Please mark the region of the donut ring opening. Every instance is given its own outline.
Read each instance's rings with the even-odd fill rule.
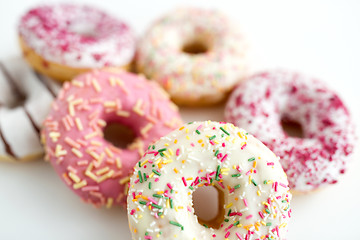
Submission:
[[[135,134],[132,128],[126,125],[122,124],[118,122],[108,122],[106,126],[104,127],[103,131],[104,135],[104,139],[112,144],[116,147],[123,149],[129,148],[127,147],[132,144],[136,138]]]
[[[281,126],[285,134],[290,137],[297,138],[305,138],[305,137],[302,125],[298,122],[295,120],[290,119],[285,117],[282,117],[280,121]]]
[[[194,39],[196,40],[189,41],[184,44],[182,48],[182,52],[193,55],[202,54],[204,54],[208,52],[209,51],[209,47],[207,43],[206,42],[199,39]]]
[[[224,192],[217,187],[213,186],[204,186],[198,188],[194,191],[192,195],[193,199],[193,203],[194,213],[198,218],[198,223],[204,226],[215,229],[219,229],[221,224],[224,220],[225,211],[223,207],[224,205]]]
[[[101,110],[100,114],[94,118],[98,121],[103,122],[101,129],[101,137],[97,140],[104,141],[108,145],[112,145],[120,151],[124,151],[129,152],[136,151],[140,147],[139,143],[147,139],[141,134],[140,129],[136,129],[136,123],[128,119],[128,117],[118,116],[114,113],[106,112],[105,108]],[[138,119],[139,122],[148,121],[142,117]]]

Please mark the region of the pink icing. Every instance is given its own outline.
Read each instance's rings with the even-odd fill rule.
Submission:
[[[93,7],[69,4],[56,4],[54,5],[43,5],[28,11],[22,18],[19,25],[19,33],[29,47],[35,50],[36,53],[42,56],[47,60],[74,67],[89,68],[99,68],[109,66],[121,66],[126,65],[132,60],[135,50],[135,40],[132,32],[128,25],[104,12]]]
[[[148,81],[144,78],[127,72],[112,72],[104,70],[80,75],[71,82],[66,82],[53,105],[52,109],[45,121],[42,134],[45,141],[46,155],[61,178],[85,201],[98,205],[124,204],[126,199],[127,176],[131,173],[134,165],[144,153],[148,145],[179,126],[181,122],[177,107],[169,100],[168,96],[156,83]],[[134,131],[136,139],[132,145],[126,149],[120,149],[114,146],[103,138],[104,123],[115,123],[127,126]],[[110,177],[103,177],[108,173]],[[117,158],[121,161],[119,165]]]
[[[324,185],[336,183],[340,174],[344,173],[353,152],[356,138],[353,124],[348,110],[337,94],[320,81],[299,74],[283,71],[258,73],[236,88],[229,99],[225,111],[226,120],[246,129],[262,141],[280,157],[280,161],[289,179],[291,189],[299,191],[310,191]],[[290,137],[284,132],[280,123],[282,119],[298,122],[302,127],[305,138]]]

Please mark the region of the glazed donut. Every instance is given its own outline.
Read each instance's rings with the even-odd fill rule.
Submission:
[[[97,70],[79,76],[70,82],[65,82],[60,93],[44,123],[44,127],[42,131],[42,137],[45,147],[46,155],[58,174],[67,185],[86,202],[91,203],[97,206],[104,205],[109,207],[113,204],[120,205],[125,204],[127,183],[134,164],[139,160],[148,144],[156,140],[179,126],[181,122],[177,107],[170,101],[167,94],[155,82],[149,82],[144,78],[121,70],[111,69]],[[120,124],[131,129],[136,137],[133,143],[122,149],[116,147],[105,139],[103,131],[106,125],[112,123]]]
[[[290,203],[291,197],[286,176],[276,156],[258,140],[243,130],[228,123],[206,122],[192,122],[163,137],[146,151],[144,157],[136,164],[134,172],[131,178],[128,196],[128,219],[133,239],[200,239],[204,240],[213,239],[284,239],[287,232],[287,224],[291,216]],[[221,209],[215,221],[218,224],[211,227],[202,225],[194,213],[192,194],[199,188],[206,186],[215,186],[223,197]]]
[[[29,10],[21,19],[19,26],[19,36],[20,44],[24,57],[35,70],[54,79],[61,81],[71,80],[76,75],[94,68],[113,67],[120,67],[127,68],[132,60],[135,52],[135,40],[132,31],[127,24],[117,19],[98,9],[88,6],[68,4],[56,4],[52,5],[43,5]]]
[[[297,192],[308,192],[338,181],[339,175],[345,172],[355,144],[355,134],[354,127],[348,110],[337,94],[320,81],[301,74],[279,70],[259,73],[251,77],[236,88],[230,97],[225,109],[225,120],[244,127],[266,145],[280,157],[280,161],[289,179],[291,189]],[[303,132],[303,138],[290,136],[282,129],[281,120],[300,124]]]
[[[26,161],[38,159],[43,153],[43,149],[40,142],[40,136],[39,131],[43,121],[48,113],[56,92],[59,87],[51,89],[45,79],[35,74],[22,59],[14,58],[0,61],[0,160],[11,161]]]
[[[149,79],[153,79],[160,83],[169,93],[172,98],[177,104],[188,105],[209,105],[221,101],[234,86],[244,77],[246,68],[245,63],[245,56],[246,44],[242,35],[237,28],[228,18],[218,11],[192,8],[182,8],[171,12],[156,21],[147,32],[140,42],[137,49],[136,60],[137,70],[145,74]]]

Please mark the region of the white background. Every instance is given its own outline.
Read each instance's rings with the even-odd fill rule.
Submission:
[[[302,0],[295,3],[289,0],[279,1],[264,0],[182,1],[120,1],[92,0],[87,2],[100,7],[122,18],[132,25],[139,36],[155,18],[176,6],[197,5],[221,9],[241,24],[251,46],[250,52],[252,72],[264,69],[278,68],[293,69],[321,78],[337,90],[348,105],[359,128],[360,110],[360,1],[313,1]],[[119,239],[130,239],[125,210],[119,209],[97,209],[83,203],[62,183],[49,164],[40,160],[25,164],[0,162],[0,239],[102,239],[106,240]],[[338,184],[308,195],[294,196],[292,203],[293,217],[289,230],[288,239],[292,240],[315,239],[360,239],[359,229],[360,203],[359,199],[360,179],[360,163],[356,156],[349,170]],[[17,21],[26,10],[39,2],[35,0],[9,0],[2,2],[0,9],[0,60],[20,55],[17,39]],[[181,113],[185,121],[200,120],[223,120],[223,106],[204,109],[181,109]]]

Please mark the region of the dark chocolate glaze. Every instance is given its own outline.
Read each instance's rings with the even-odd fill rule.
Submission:
[[[24,111],[27,116],[29,119],[34,129],[39,137],[40,137],[40,129],[35,122],[31,115],[28,111],[24,105],[23,107]]]
[[[23,103],[26,98],[26,95],[21,91],[13,77],[10,74],[1,61],[0,64],[0,70],[3,74],[9,85],[13,94],[15,95],[19,102],[22,101]],[[4,135],[2,132],[1,125],[0,127],[0,138],[3,142],[5,146],[6,153],[11,156],[15,158],[17,157],[15,155]],[[39,127],[35,124],[34,120],[30,114],[27,110],[24,105],[20,107],[22,107],[24,111],[31,123],[34,129],[38,135],[40,135],[40,131]],[[0,107],[6,104],[1,103],[0,102]]]
[[[5,77],[14,95],[16,95],[16,99],[17,99],[20,101],[24,101],[26,98],[26,96],[20,89],[17,85],[15,80],[14,79],[7,70],[2,62],[0,62],[0,69]]]
[[[6,153],[11,156],[15,158],[16,158],[16,157],[11,147],[4,136],[2,132],[2,129],[0,124],[0,138],[4,144]],[[1,104],[0,107],[1,109]]]

